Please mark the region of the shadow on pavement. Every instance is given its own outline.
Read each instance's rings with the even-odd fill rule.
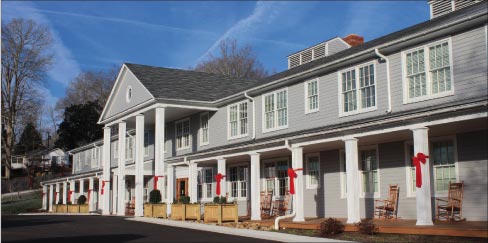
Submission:
[[[126,242],[138,239],[145,237],[144,236],[133,234],[117,234],[115,235],[88,235],[84,236],[62,237],[55,237],[47,238],[22,240],[8,241],[1,241],[7,243],[71,243],[102,242]]]
[[[43,219],[28,219],[24,218],[12,220],[4,221],[2,216],[2,224],[1,228],[11,228],[20,227],[35,226],[51,224],[54,224],[67,223],[72,221],[63,220]]]

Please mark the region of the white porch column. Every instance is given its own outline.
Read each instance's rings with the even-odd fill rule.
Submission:
[[[62,196],[63,200],[63,204],[67,204],[67,195],[69,188],[68,190],[67,182],[63,182],[63,191]]]
[[[197,178],[198,174],[197,167],[197,163],[193,162],[190,162],[189,165],[189,183],[188,181],[189,186],[189,190],[190,202],[193,203],[197,202],[198,201],[197,188],[197,182],[198,184]]]
[[[251,155],[250,153],[251,161],[251,184],[250,182],[251,188],[251,220],[261,220],[260,197],[260,154],[256,153],[252,153]]]
[[[61,185],[60,183],[56,183],[56,195],[54,204],[58,204],[58,203],[62,198],[62,196],[60,192],[61,190]]]
[[[103,150],[103,181],[105,181],[104,194],[101,196],[103,197],[102,202],[102,214],[105,215],[109,215],[110,213],[110,181],[111,177],[110,172],[111,174],[110,165],[110,161],[111,139],[111,128],[109,127],[104,127]]]
[[[218,173],[220,173],[225,176],[226,176],[226,159],[222,158],[221,158],[217,160],[217,165]],[[223,177],[221,180],[220,186],[221,192],[221,196],[226,197],[227,189],[226,177]]]
[[[125,152],[126,142],[126,122],[119,122],[118,146],[119,150],[118,159],[118,186],[117,195],[118,201],[117,215],[124,216],[125,214],[126,203],[125,202],[125,194],[126,190],[125,187],[126,183],[125,178],[125,170],[126,156]]]
[[[174,197],[174,167],[171,165],[167,165],[166,171],[167,183],[167,200],[166,198],[167,206],[167,215],[170,216],[171,214],[171,204],[173,203]]]
[[[416,188],[416,202],[417,220],[416,225],[433,225],[432,216],[431,193],[430,170],[430,159],[426,159],[426,164],[421,163],[422,183],[421,188]],[[413,132],[414,152],[415,157],[419,153],[423,153],[429,155],[428,127],[421,127],[419,128],[412,129]]]
[[[102,183],[103,177],[99,176],[101,177],[98,177],[98,208],[99,210],[103,210],[103,195],[101,194],[102,190]]]
[[[113,186],[112,184],[112,214],[117,214],[118,210],[117,211],[118,199],[118,180],[117,175],[114,174],[112,177],[113,181],[112,179]]]
[[[94,187],[94,179],[95,178],[91,177],[89,179],[89,195],[88,200],[89,208],[89,212],[95,211],[94,206],[94,198],[95,194]]]
[[[81,195],[85,195],[84,190],[84,179],[80,179],[79,182],[79,193],[80,197]]]
[[[154,176],[160,176],[164,175],[165,166],[164,159],[165,132],[165,108],[159,107],[155,109],[155,139],[154,143],[155,147],[154,153],[155,159],[155,167]],[[164,195],[164,181],[163,177],[158,179],[157,187],[161,192],[162,195]]]
[[[303,163],[303,147],[296,147],[292,149],[292,167],[295,169],[301,168],[302,170],[296,171],[297,176],[295,179],[295,200],[293,200],[293,209],[296,214],[292,221],[297,222],[301,222],[305,221],[304,216],[304,177],[303,168],[304,170]]]
[[[359,183],[358,158],[358,139],[354,138],[350,138],[348,139],[344,139],[345,145],[345,154],[347,177],[347,211],[348,217],[347,222],[348,224],[360,222],[360,214],[359,195],[360,187]]]
[[[47,196],[48,191],[48,187],[47,185],[43,185],[42,190],[42,208],[43,210],[47,210],[48,204],[48,194]]]
[[[73,180],[69,182],[70,186],[69,184],[69,191],[71,191],[71,193],[70,200],[72,204],[75,204],[76,195],[75,190],[75,182],[77,181]]]
[[[53,210],[54,199],[53,198],[54,190],[54,186],[52,183],[49,187],[49,212],[52,212]]]
[[[136,136],[135,151],[135,215],[133,215],[137,217],[139,216],[143,216],[143,203],[144,173],[143,163],[144,161],[144,115],[139,113],[136,117],[136,131],[135,138]]]

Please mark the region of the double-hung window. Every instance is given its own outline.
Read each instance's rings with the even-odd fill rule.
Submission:
[[[95,167],[96,159],[96,154],[97,150],[96,148],[92,148],[91,151],[92,155],[91,153],[91,168],[94,168]]]
[[[272,192],[275,197],[282,197],[288,192],[289,188],[288,176],[287,171],[289,167],[288,159],[282,158],[284,159],[277,159],[268,161],[264,163],[264,173],[265,178],[263,178],[261,183],[263,191]]]
[[[179,150],[186,149],[190,147],[190,138],[191,140],[190,133],[190,120],[188,119],[184,119],[175,123],[176,129],[176,149]]]
[[[446,140],[442,141],[432,142],[432,151],[430,157],[433,165],[435,184],[435,189],[436,193],[446,193],[448,190],[449,182],[456,182],[457,178],[455,164],[455,148],[453,140]]]
[[[126,151],[125,149],[126,155],[126,160],[132,160],[133,158],[133,137],[127,137],[126,140]]]
[[[315,189],[319,187],[320,179],[320,165],[319,154],[311,154],[306,156],[307,182],[307,189]]]
[[[305,113],[310,113],[315,112],[319,110],[319,96],[318,83],[318,79],[314,79],[309,81],[305,83]]]
[[[209,113],[207,112],[200,114],[200,146],[207,145],[209,144]]]
[[[340,110],[340,115],[343,116],[374,110],[376,107],[376,86],[375,67],[374,63],[368,63],[347,70],[341,71],[339,75],[341,95],[340,96],[341,101],[339,106]]]
[[[452,76],[451,43],[450,39],[448,39],[437,42],[410,50],[404,52],[403,56],[404,64],[404,103],[420,101],[449,95],[453,94]]]
[[[405,145],[405,149],[406,149],[405,153],[406,161],[407,184],[407,195],[408,197],[412,197],[416,196],[416,168],[414,164],[413,163],[412,158],[414,155],[414,147],[412,143],[413,142],[407,142]]]
[[[203,197],[207,199],[212,199],[214,194],[213,191],[213,183],[214,181],[213,170],[212,168],[202,169],[203,175],[203,181],[202,185],[203,191]]]
[[[118,158],[118,150],[119,152],[118,145],[118,141],[115,141],[114,144],[114,153],[113,157],[116,158]]]
[[[234,104],[228,106],[228,129],[229,139],[239,138],[244,137],[248,135],[248,105],[247,101],[245,101],[240,103]]]
[[[146,131],[144,133],[144,157],[150,156],[149,155],[149,133],[150,132]]]
[[[228,188],[230,188],[230,194],[232,198],[243,199],[247,198],[247,191],[248,171],[248,167],[246,166],[238,166],[234,167],[230,167],[229,170],[229,180],[228,184],[229,184]]]
[[[287,128],[288,124],[288,108],[287,88],[280,90],[276,91],[263,95],[263,115],[264,119],[263,126],[263,131],[266,132],[272,131],[280,129]]]
[[[344,150],[340,150],[340,172],[341,190],[341,198],[346,198],[347,194],[347,169],[345,159],[345,152]]]
[[[360,165],[362,181],[362,193],[363,197],[379,197],[379,174],[378,165],[377,148],[373,149],[360,150]]]

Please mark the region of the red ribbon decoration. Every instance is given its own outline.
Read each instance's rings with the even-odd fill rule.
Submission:
[[[68,202],[72,201],[71,200],[71,195],[73,192],[74,191],[70,190],[68,192]]]
[[[163,177],[165,176],[154,176],[154,190],[157,190],[157,185],[159,177],[165,178]]]
[[[429,156],[424,154],[420,152],[421,153],[418,153],[416,157],[412,157],[413,164],[416,166],[416,186],[417,188],[421,188],[422,184],[422,178],[421,167],[421,163],[425,164],[426,163],[426,159],[430,157]]]
[[[219,197],[221,193],[221,189],[220,184],[221,180],[226,176],[224,175],[223,175],[220,173],[218,173],[215,177],[217,183],[216,192],[216,193]]]
[[[105,194],[104,193],[105,182],[106,181],[102,180],[102,184],[101,195]]]
[[[288,174],[290,186],[289,185],[290,190],[290,194],[295,194],[294,179],[295,177],[296,179],[297,175],[294,169],[292,168],[288,168]]]

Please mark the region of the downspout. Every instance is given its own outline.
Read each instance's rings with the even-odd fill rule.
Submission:
[[[253,126],[253,134],[251,139],[254,140],[256,136],[256,122],[255,105],[255,99],[251,97],[246,93],[248,92],[244,92],[244,96],[248,99],[252,101],[253,113],[252,112],[253,116],[253,122],[252,120]]]
[[[380,58],[385,60],[386,64],[387,82],[388,104],[388,108],[386,112],[388,114],[390,114],[392,112],[391,101],[391,87],[390,82],[391,84],[390,77],[390,72],[389,61],[387,57],[380,53],[378,48],[375,49],[375,54],[380,57]]]
[[[296,196],[297,195],[293,194],[292,199],[293,207],[293,211],[291,214],[280,216],[275,219],[275,224],[274,226],[275,230],[279,230],[279,221],[283,219],[294,217],[295,217],[296,213],[296,209],[295,204]],[[285,146],[288,150],[292,151],[291,147],[289,144],[289,143],[288,139],[285,139]]]

